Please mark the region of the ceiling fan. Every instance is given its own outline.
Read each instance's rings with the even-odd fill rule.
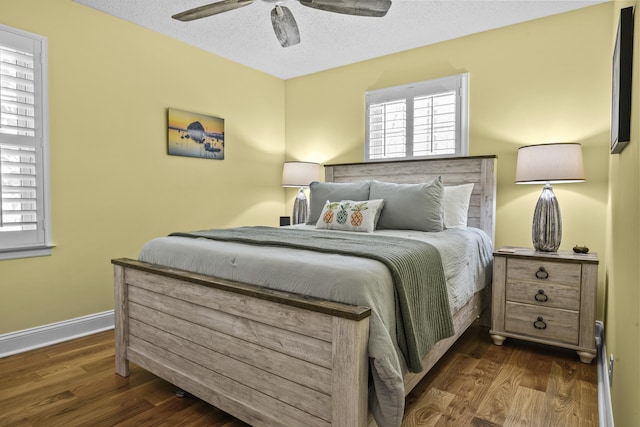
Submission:
[[[391,0],[297,0],[301,4],[308,7],[325,11],[357,16],[380,17],[385,16],[391,5]],[[281,5],[285,0],[261,0],[270,3],[274,3],[275,7],[271,12],[272,25],[277,38],[283,47],[293,46],[300,42],[300,33],[296,22],[289,8]],[[217,2],[195,8],[173,15],[171,18],[186,22],[237,9],[252,4],[256,0],[222,0]]]

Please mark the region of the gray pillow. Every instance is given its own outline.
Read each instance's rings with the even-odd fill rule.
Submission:
[[[344,183],[330,183],[312,182],[310,185],[310,211],[307,223],[315,225],[317,223],[326,201],[334,202],[338,202],[342,200],[369,200],[369,191],[370,181],[362,181],[364,182]]]
[[[398,184],[386,182],[372,181],[370,187],[370,199],[384,199],[385,203],[378,224],[377,229],[408,229],[424,231],[443,231],[442,201],[443,187],[441,178],[439,177],[431,181],[419,184]]]

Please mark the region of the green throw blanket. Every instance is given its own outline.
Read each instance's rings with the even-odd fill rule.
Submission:
[[[171,236],[202,238],[264,246],[275,246],[301,249],[369,258],[381,262],[387,266],[393,278],[397,297],[396,305],[400,308],[396,312],[398,344],[411,371],[419,373],[422,369],[422,359],[438,340],[452,336],[454,332],[442,262],[439,253],[435,247],[422,241],[385,236],[358,235],[336,232],[311,231],[285,228],[259,227],[241,227],[232,229],[199,231],[187,233],[172,233]]]

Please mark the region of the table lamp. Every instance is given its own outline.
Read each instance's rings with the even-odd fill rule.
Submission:
[[[282,187],[300,187],[294,203],[292,217],[292,224],[306,223],[308,216],[308,202],[304,190],[311,182],[320,180],[320,166],[318,163],[306,162],[285,162],[282,175]]]
[[[559,204],[550,184],[584,182],[584,171],[581,145],[577,143],[554,143],[519,147],[518,151],[515,183],[520,184],[536,184],[545,183],[535,208],[532,227],[532,239],[534,248],[538,251],[549,252],[556,252],[560,245],[562,234],[562,224]]]

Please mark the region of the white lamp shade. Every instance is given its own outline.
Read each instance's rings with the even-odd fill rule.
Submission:
[[[585,180],[581,145],[577,143],[556,143],[554,144],[545,144],[520,147],[518,151],[515,182],[521,184],[529,184],[549,182],[554,183],[582,182]]]
[[[282,187],[307,187],[312,182],[320,180],[320,166],[318,163],[306,162],[285,162],[284,164],[282,176]]]

